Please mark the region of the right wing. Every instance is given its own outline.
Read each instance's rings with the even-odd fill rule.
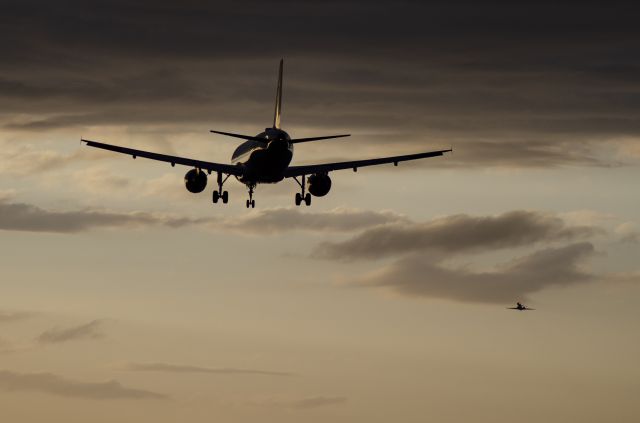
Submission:
[[[330,163],[314,165],[298,166],[290,166],[285,172],[285,177],[292,177],[312,174],[315,173],[326,173],[333,171],[347,169],[352,169],[356,170],[360,167],[370,166],[391,163],[395,165],[399,162],[419,159],[438,156],[441,156],[445,153],[453,150],[448,149],[407,155],[353,161]]]
[[[351,135],[349,134],[345,134],[343,135],[321,136],[305,138],[291,139],[290,142],[295,144],[296,143],[300,143],[314,141],[332,139],[339,138],[348,137]]]
[[[82,139],[88,146],[124,154],[132,156],[133,158],[142,157],[154,160],[171,163],[172,167],[176,164],[183,165],[209,171],[219,172],[236,176],[240,176],[244,173],[242,167],[234,165],[203,161],[180,157],[139,150],[88,140]]]

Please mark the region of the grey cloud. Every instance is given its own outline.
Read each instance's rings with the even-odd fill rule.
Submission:
[[[598,229],[592,227],[567,225],[562,219],[551,214],[532,211],[512,211],[496,216],[476,217],[462,214],[445,217],[422,223],[406,222],[384,225],[370,228],[348,240],[341,242],[323,242],[314,249],[312,256],[319,258],[347,260],[364,259],[371,259],[417,252],[443,253],[447,254],[500,249],[531,245],[535,243],[569,240],[588,237],[598,233]]]
[[[53,328],[46,331],[39,335],[36,340],[42,344],[60,343],[77,340],[97,339],[103,337],[104,335],[102,331],[102,322],[97,319],[86,324],[65,328]]]
[[[322,232],[326,231],[337,232],[348,232],[382,224],[409,221],[406,217],[391,211],[372,211],[344,208],[338,208],[327,211],[315,212],[303,212],[293,208],[276,208],[257,211],[252,213],[228,219],[217,225],[219,227],[248,234],[274,234],[292,231],[305,231]]]
[[[518,300],[526,300],[530,294],[551,286],[565,286],[593,281],[596,276],[580,269],[582,262],[594,254],[594,246],[589,243],[576,243],[564,247],[542,249],[532,254],[512,261],[491,271],[475,272],[464,267],[456,268],[446,267],[423,256],[414,256],[400,260],[375,272],[350,282],[355,285],[362,286],[384,287],[405,296],[436,298],[465,302],[494,303],[508,304]]]
[[[292,376],[292,373],[285,372],[237,368],[216,368],[196,366],[161,363],[130,363],[125,366],[123,370],[141,372],[157,372],[180,373],[199,373],[210,374],[233,375],[253,375],[276,376]]]
[[[432,142],[454,143],[459,154],[437,166],[479,165],[518,166],[600,165],[617,164],[613,158],[600,153],[601,146],[616,147],[615,137],[640,135],[640,110],[638,43],[640,37],[633,6],[582,4],[578,12],[570,5],[533,2],[518,5],[434,2],[335,2],[328,8],[326,2],[243,2],[207,4],[195,0],[174,4],[149,0],[137,2],[112,1],[98,5],[72,0],[67,7],[42,1],[7,2],[0,17],[0,98],[6,129],[36,130],[96,125],[157,125],[159,133],[166,124],[208,125],[213,117],[232,126],[255,124],[258,131],[270,117],[274,78],[268,76],[282,55],[287,59],[284,118],[288,128],[344,128],[355,133],[406,131],[411,134],[404,142],[416,150]],[[380,152],[390,153],[396,146],[396,137],[379,138]],[[288,31],[275,31],[263,22],[287,22]],[[364,135],[352,139],[358,147],[371,141]],[[237,32],[237,22],[242,20],[244,31]]]
[[[0,230],[57,233],[75,233],[100,228],[155,226],[179,227],[201,223],[207,219],[196,219],[175,217],[151,213],[141,212],[122,213],[91,210],[67,211],[50,211],[31,204],[21,203],[11,203],[0,201]]]
[[[324,212],[304,212],[291,208],[266,209],[238,216],[223,219],[215,218],[195,218],[137,211],[128,213],[93,210],[58,211],[47,210],[31,204],[12,202],[0,198],[0,230],[60,233],[76,233],[99,228],[118,228],[160,226],[174,228],[196,225],[206,226],[214,230],[238,232],[246,235],[263,234],[276,234],[291,231],[304,231],[320,232],[324,231],[347,232],[385,223],[407,221],[406,217],[390,211],[380,212],[340,208]]]
[[[99,382],[81,382],[72,380],[50,373],[19,373],[5,370],[0,372],[0,389],[7,391],[41,392],[53,395],[97,400],[128,399],[138,400],[143,399],[166,399],[165,395],[150,391],[125,387],[117,381]]]

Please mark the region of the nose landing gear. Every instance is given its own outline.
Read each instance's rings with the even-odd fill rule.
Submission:
[[[250,184],[249,186],[248,184],[249,192],[249,198],[250,199],[246,200],[246,208],[255,208],[255,200],[253,199],[253,195],[255,186],[254,184]]]

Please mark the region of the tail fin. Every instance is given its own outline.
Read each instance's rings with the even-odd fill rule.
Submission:
[[[273,128],[280,129],[280,124],[282,105],[282,88],[283,66],[283,59],[281,59],[279,69],[278,81],[276,97],[275,106]]]

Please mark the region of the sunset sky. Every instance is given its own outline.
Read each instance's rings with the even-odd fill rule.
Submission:
[[[316,1],[216,2],[6,0],[0,8],[0,421],[14,423],[325,422],[374,423],[631,422],[640,420],[640,188],[640,13],[637,7],[549,2],[512,3]],[[245,209],[246,186],[229,179],[230,204],[212,204],[213,177],[204,193],[189,194],[182,179],[188,168],[94,150],[80,144],[80,138],[227,164],[238,140],[209,133],[210,129],[254,135],[271,125],[279,59],[284,58],[283,128],[294,138],[349,133],[352,137],[296,145],[293,165],[397,155],[454,147],[453,154],[413,162],[333,172],[331,192],[308,207],[294,207],[297,185],[291,180],[256,187],[256,210]],[[518,300],[537,310],[523,313],[505,309]]]

